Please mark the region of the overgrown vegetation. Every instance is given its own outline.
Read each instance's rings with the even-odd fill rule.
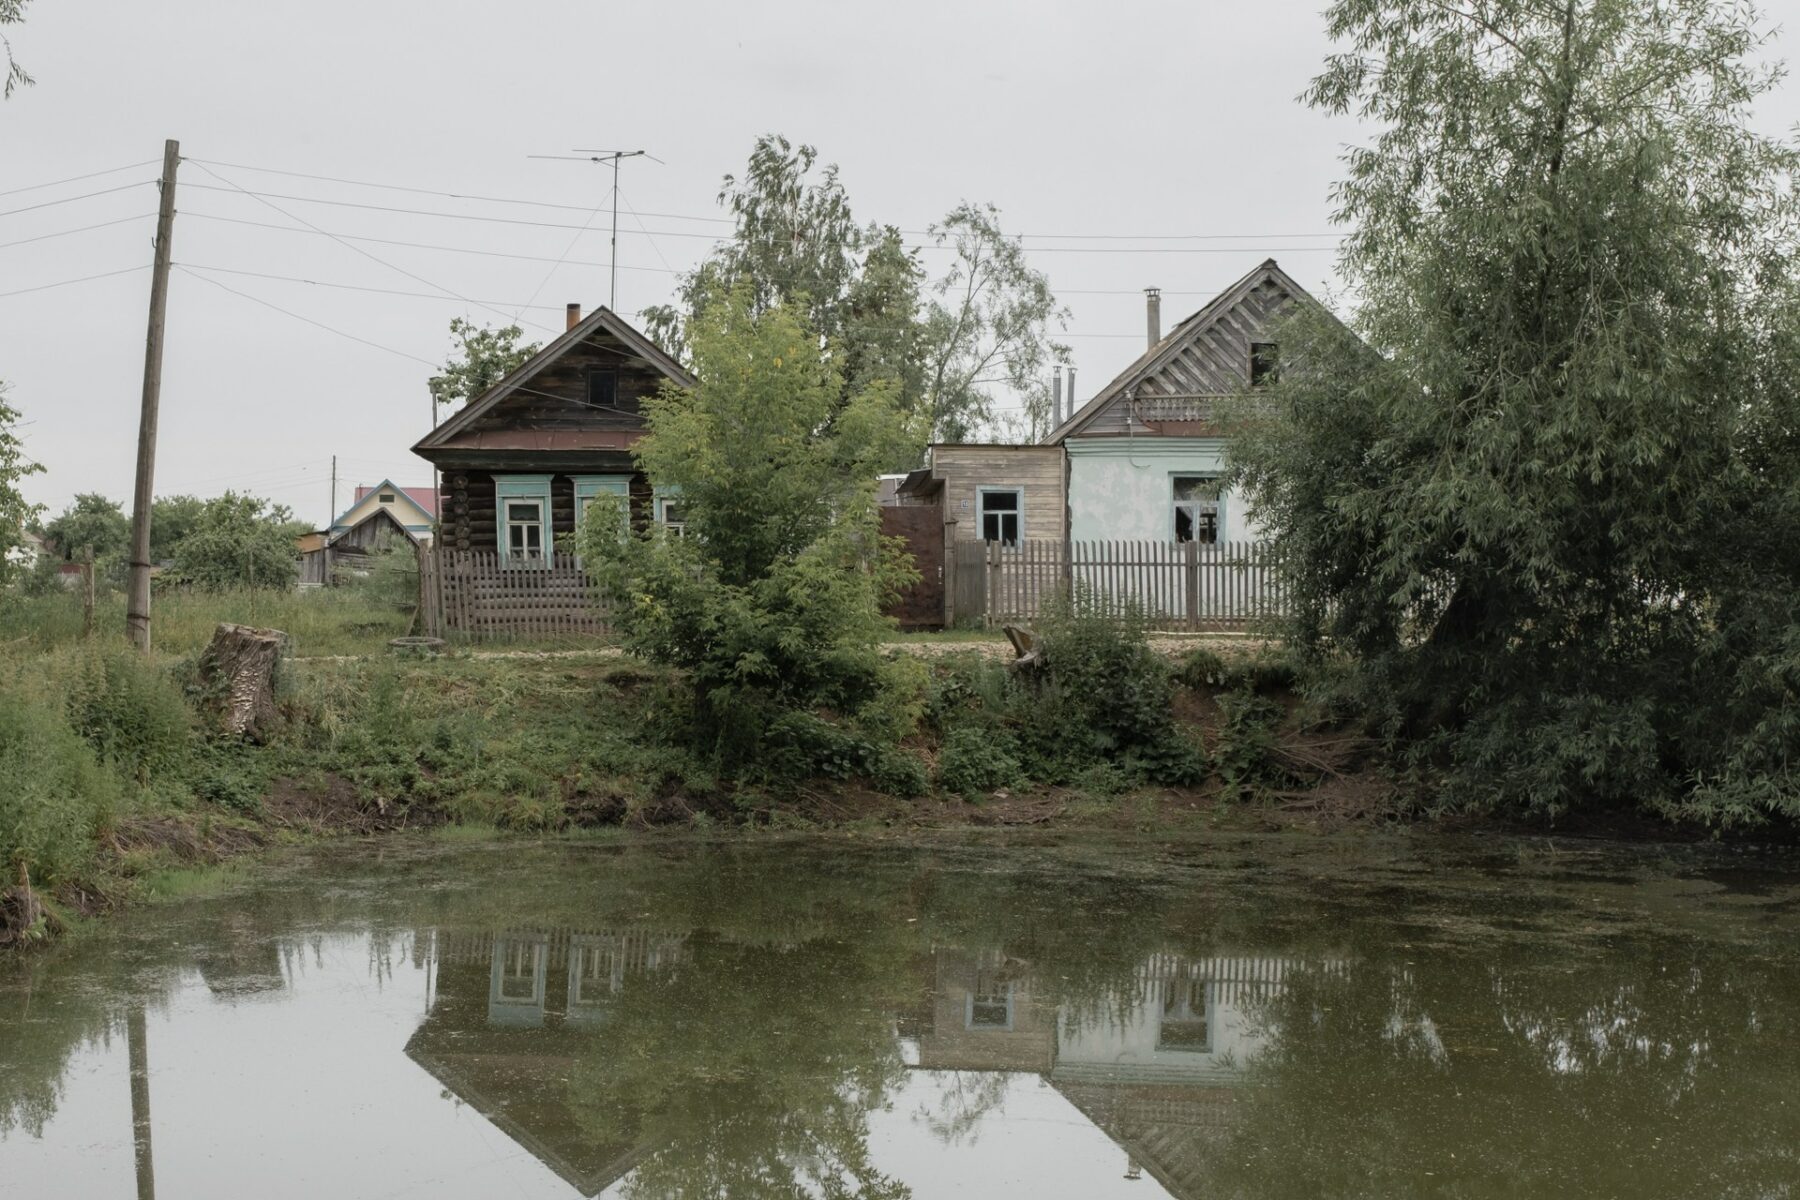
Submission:
[[[1355,320],[1366,346],[1321,313],[1302,313],[1283,335],[1287,372],[1233,451],[1260,518],[1283,552],[1317,691],[1364,714],[1401,763],[1420,769],[1444,804],[1542,817],[1612,806],[1736,827],[1800,818],[1800,311],[1794,145],[1755,134],[1749,109],[1778,76],[1753,62],[1764,40],[1752,10],[1700,0],[1626,0],[1554,6],[1499,0],[1473,10],[1426,0],[1336,0],[1326,18],[1344,47],[1307,94],[1318,108],[1361,116],[1383,130],[1375,144],[1351,150],[1337,195],[1348,234],[1341,270],[1361,301]]]
[[[597,502],[588,515],[582,548],[626,649],[652,662],[681,670],[685,695],[676,716],[688,742],[730,776],[777,782],[844,771],[846,758],[866,753],[844,741],[867,743],[872,754],[910,732],[920,682],[905,662],[882,655],[881,644],[892,623],[880,614],[884,604],[913,574],[898,546],[880,537],[872,488],[880,462],[911,434],[891,388],[878,384],[844,401],[842,376],[797,315],[780,306],[757,314],[743,292],[709,309],[690,329],[697,389],[669,390],[646,406],[647,433],[635,453],[654,486],[680,494],[689,535],[675,539],[652,527],[629,535],[622,507]]]

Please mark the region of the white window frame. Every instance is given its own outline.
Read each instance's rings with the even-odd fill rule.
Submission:
[[[509,567],[540,567],[549,565],[554,551],[554,528],[551,498],[551,475],[498,475],[494,477],[496,499],[496,542],[501,565]],[[508,508],[509,502],[534,502],[539,504],[539,553],[537,558],[515,557],[510,549],[510,530],[513,524]]]
[[[673,487],[666,489],[660,489],[655,493],[654,506],[655,524],[658,530],[670,536],[681,537],[687,536],[686,518],[671,522],[668,517],[668,506],[672,503],[678,505],[682,503],[683,499],[679,489]]]
[[[976,524],[979,538],[983,541],[1016,546],[1022,543],[1026,538],[1025,515],[1025,488],[1021,485],[984,485],[977,488]],[[989,539],[986,535],[987,498],[996,494],[1010,494],[1016,497],[1016,508],[1011,510],[995,510],[996,516],[1014,515],[1016,519],[1016,534],[1010,542],[1006,538]]]
[[[1190,530],[1197,532],[1200,527],[1199,516],[1202,502],[1178,499],[1177,494],[1178,483],[1183,480],[1199,480],[1218,485],[1219,492],[1213,510],[1215,517],[1215,535],[1213,543],[1202,542],[1196,535],[1188,539],[1199,544],[1216,544],[1225,542],[1226,518],[1226,505],[1225,482],[1221,472],[1184,471],[1170,473],[1169,538],[1179,542],[1174,525],[1182,508],[1190,508]]]

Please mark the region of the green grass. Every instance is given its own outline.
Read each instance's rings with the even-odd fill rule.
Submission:
[[[141,879],[142,892],[152,900],[171,901],[216,895],[248,879],[250,875],[240,863],[233,861],[215,865],[170,868],[148,872]]]
[[[410,615],[376,603],[354,588],[289,591],[246,589],[215,593],[176,589],[158,589],[152,599],[152,641],[158,653],[175,656],[194,656],[209,642],[217,625],[228,622],[281,629],[293,638],[296,655],[332,655],[382,652],[388,640],[408,633]],[[71,592],[37,597],[8,597],[0,606],[0,648],[48,649],[81,641],[83,629],[81,598]],[[122,643],[125,635],[125,605],[123,593],[113,592],[100,596],[96,606],[94,637]]]

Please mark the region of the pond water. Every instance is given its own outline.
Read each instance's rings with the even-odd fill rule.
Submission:
[[[739,845],[393,842],[283,854],[223,894],[141,909],[76,942],[0,966],[0,1197],[176,1197],[1013,1197],[1800,1197],[1800,863],[1780,855],[1519,842],[1245,837],[1176,845],[759,840]]]

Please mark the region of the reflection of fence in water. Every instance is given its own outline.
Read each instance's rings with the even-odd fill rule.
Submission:
[[[1122,615],[1134,607],[1154,627],[1168,629],[1230,628],[1288,615],[1287,597],[1273,548],[1260,542],[1061,541],[1027,540],[1013,544],[963,541],[956,546],[954,614],[957,621],[993,624],[1034,619],[1051,599],[1075,589],[1103,612]]]

